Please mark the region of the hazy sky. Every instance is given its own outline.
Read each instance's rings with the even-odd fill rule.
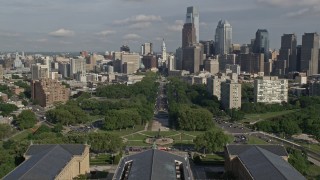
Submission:
[[[298,37],[298,42],[301,43],[301,35],[305,32],[315,32],[320,30],[320,0],[0,0],[0,51],[78,51],[82,50],[95,51],[105,51],[118,50],[122,44],[127,44],[135,51],[139,51],[142,42],[153,42],[155,51],[160,51],[161,41],[165,37],[168,51],[172,51],[181,45],[181,29],[185,20],[186,8],[191,5],[198,8],[200,15],[200,40],[214,40],[214,32],[219,19],[227,19],[233,27],[233,43],[249,43],[258,28],[268,28],[271,48],[280,48],[280,38],[283,33],[296,33]]]

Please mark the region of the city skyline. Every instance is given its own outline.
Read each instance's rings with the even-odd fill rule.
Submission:
[[[165,0],[160,2],[153,0],[112,0],[108,1],[96,0],[89,1],[83,0],[57,1],[53,2],[46,0],[40,2],[33,0],[22,1],[17,0],[7,1],[2,0],[0,22],[2,26],[0,30],[0,51],[77,51],[82,50],[95,51],[118,50],[122,44],[128,44],[134,51],[139,52],[141,43],[148,42],[153,42],[155,52],[161,52],[162,38],[165,38],[168,51],[172,52],[181,45],[181,30],[185,19],[187,7],[193,6],[198,9],[200,16],[200,40],[214,40],[215,28],[221,18],[229,21],[233,28],[233,43],[250,43],[250,39],[254,38],[257,29],[268,29],[270,41],[270,48],[280,49],[282,34],[296,33],[298,40],[298,44],[301,44],[302,36],[305,32],[319,32],[319,27],[314,23],[320,14],[316,8],[320,6],[320,2],[309,0],[301,2],[297,0],[275,0],[271,1],[265,0],[244,0],[239,3],[235,0],[221,1],[204,0],[200,1],[173,1]]]

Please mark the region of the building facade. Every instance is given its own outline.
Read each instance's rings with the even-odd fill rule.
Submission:
[[[77,144],[67,144],[55,145],[52,144],[48,145],[30,145],[27,151],[24,155],[25,161],[4,177],[4,180],[21,179],[43,179],[66,180],[70,180],[76,177],[81,174],[86,175],[84,174],[90,173],[89,158],[89,146],[85,145]]]
[[[241,96],[242,98],[241,90],[241,84],[231,80],[227,80],[227,81],[221,83],[221,99],[222,107],[225,109],[237,109],[241,108]]]
[[[196,73],[200,71],[200,67],[203,53],[202,54],[202,49],[200,45],[192,45],[194,46],[185,47],[183,50],[183,59],[182,66],[183,70],[186,70],[190,72],[191,73]]]
[[[288,102],[288,80],[286,79],[280,79],[279,80],[277,76],[266,76],[261,79],[256,79],[254,82],[254,100],[255,102],[266,103],[277,103]]]
[[[200,39],[199,32],[199,13],[197,9],[194,7],[192,6],[187,8],[186,19],[186,23],[190,23],[194,24],[195,32],[195,42],[198,43],[199,43],[199,37]]]
[[[232,44],[232,27],[228,21],[224,20],[220,20],[218,24],[216,29],[215,40],[215,46],[216,54],[221,54],[221,55],[225,54],[229,54],[231,50]]]
[[[41,107],[47,107],[52,105],[56,102],[65,102],[69,100],[70,93],[70,89],[61,84],[62,83],[58,81],[53,79],[40,79],[42,80],[32,81],[31,84],[31,88],[32,100],[37,101]]]
[[[281,38],[281,45],[280,52],[278,60],[287,60],[287,65],[289,73],[290,72],[297,71],[297,38],[295,34],[284,34]],[[288,73],[287,71],[286,73]]]
[[[184,49],[186,47],[191,46],[196,43],[196,36],[195,27],[193,23],[185,23],[182,30],[182,48]]]
[[[254,43],[253,52],[256,53],[263,53],[264,55],[264,60],[266,63],[269,59],[269,35],[267,30],[265,29],[258,29],[256,33],[256,35]]]
[[[318,68],[319,62],[319,35],[316,33],[305,33],[302,37],[301,57],[300,64],[300,71],[305,72],[307,72],[307,75],[310,76],[315,74],[319,74],[318,73],[319,66]]]

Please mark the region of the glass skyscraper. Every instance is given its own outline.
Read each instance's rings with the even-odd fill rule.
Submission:
[[[256,33],[256,37],[254,43],[253,52],[256,53],[263,53],[264,55],[264,61],[267,62],[269,61],[269,38],[268,31],[265,29],[258,29]]]
[[[199,13],[197,9],[194,7],[192,6],[187,8],[186,19],[186,23],[190,23],[194,24],[195,30],[196,39],[196,43],[199,43]]]
[[[220,20],[216,29],[215,40],[215,42],[216,54],[220,54],[221,55],[225,54],[229,54],[231,50],[232,42],[232,27],[228,21],[224,20]]]

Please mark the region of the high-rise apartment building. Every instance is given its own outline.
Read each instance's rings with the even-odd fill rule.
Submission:
[[[264,61],[267,62],[268,62],[269,58],[269,35],[267,30],[265,29],[258,29],[256,33],[256,35],[253,48],[253,52],[256,53],[263,53],[264,55]]]
[[[242,96],[241,91],[241,84],[232,80],[226,80],[225,82],[221,82],[221,99],[222,107],[225,109],[237,109],[241,108],[241,100]]]
[[[153,44],[151,43],[145,43],[141,45],[141,55],[144,55],[153,54]]]
[[[286,60],[289,73],[290,72],[297,71],[297,49],[296,51],[297,43],[297,38],[295,34],[284,34],[281,38],[281,45],[280,52],[278,60],[281,61]],[[287,71],[286,73],[288,73]]]
[[[300,66],[300,71],[305,72],[307,72],[307,75],[310,76],[315,74],[319,74],[318,73],[319,66],[318,68],[319,62],[319,58],[318,60],[319,54],[319,37],[318,33],[305,33],[302,37],[301,57]]]
[[[56,102],[65,102],[69,100],[70,93],[70,89],[61,84],[59,81],[52,79],[46,78],[48,79],[43,79],[31,82],[32,98],[33,100],[38,102],[40,106],[45,107],[53,105]]]
[[[278,103],[287,102],[288,100],[288,80],[286,79],[280,79],[279,80],[277,76],[266,76],[261,79],[256,79],[254,82],[254,98],[255,102],[266,103]]]
[[[228,21],[224,20],[220,20],[218,24],[216,29],[215,40],[215,46],[216,54],[221,54],[221,55],[225,54],[229,54],[231,50],[232,44],[232,27]]]
[[[32,77],[31,75],[32,80],[38,80],[44,78],[49,78],[50,76],[50,68],[51,70],[50,66],[50,64],[51,66],[49,57],[46,57],[40,61],[41,63],[32,64],[31,67],[31,73]]]
[[[199,43],[199,37],[200,39],[199,32],[199,14],[198,10],[195,7],[191,6],[193,7],[188,7],[187,9],[186,18],[186,22],[184,23],[190,23],[194,24],[195,32],[195,42],[198,43]]]
[[[213,76],[208,78],[207,79],[207,91],[212,95],[217,97],[219,101],[220,99],[221,101],[221,82],[225,81],[225,79],[222,79],[217,76]]]
[[[182,30],[182,48],[184,48],[190,46],[191,46],[196,43],[196,35],[195,28],[193,23],[185,23]]]

